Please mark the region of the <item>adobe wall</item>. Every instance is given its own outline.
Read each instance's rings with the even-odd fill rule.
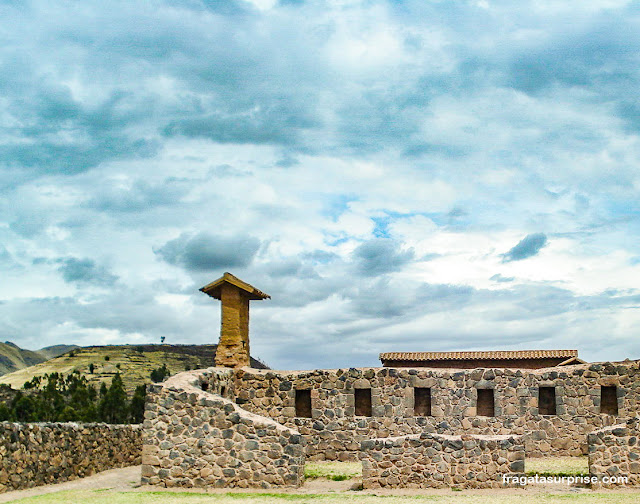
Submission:
[[[414,361],[384,359],[382,366],[392,368],[415,368],[419,367],[438,368],[474,369],[479,368],[500,368],[523,369],[537,369],[556,366],[568,358],[565,357],[561,358],[547,358],[505,359],[479,359],[431,360],[422,363]]]
[[[236,370],[231,388],[237,403],[247,410],[298,430],[307,440],[307,457],[313,460],[356,460],[360,443],[367,439],[431,432],[448,434],[523,435],[527,456],[587,454],[587,433],[637,414],[640,403],[640,373],[637,361],[619,363],[584,364],[540,370],[487,369],[451,370],[416,368],[371,368],[282,372],[248,369]],[[431,416],[415,417],[413,410],[413,387],[431,388]],[[476,404],[478,388],[492,388],[495,396],[495,417],[477,416]],[[538,391],[541,386],[556,387],[556,415],[540,415],[538,405]],[[618,416],[600,413],[600,389],[603,385],[617,387]],[[372,417],[355,416],[354,392],[355,388],[371,388]],[[313,407],[311,418],[297,418],[295,411],[295,389],[310,389]]]
[[[640,418],[636,417],[626,421],[625,423],[607,427],[594,431],[588,435],[589,453],[589,475],[598,477],[598,483],[592,483],[592,488],[606,487],[611,488],[619,488],[625,486],[640,486]],[[611,481],[610,478],[616,478],[621,476],[627,477],[628,481],[621,483],[617,481]]]
[[[424,433],[423,434],[381,439],[374,439],[362,442],[360,456],[363,466],[363,487],[367,489],[384,487],[395,488],[439,488],[446,487],[469,488],[487,488],[504,487],[503,476],[524,476],[525,454],[522,436],[493,436],[471,435],[453,436]]]
[[[233,394],[233,371],[212,368],[178,374],[162,384],[149,386],[145,413],[142,458],[142,483],[175,487],[211,487],[270,488],[274,486],[300,486],[304,477],[304,439],[299,433],[272,420],[249,413],[221,395]]]
[[[56,483],[90,475],[104,470],[140,464],[142,443],[140,425],[111,425],[99,423],[78,424],[74,423],[20,423],[0,422],[0,492],[22,489],[47,484]]]

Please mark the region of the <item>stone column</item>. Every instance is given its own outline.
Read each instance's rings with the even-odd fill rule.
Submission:
[[[224,284],[221,288],[221,330],[219,343],[216,352],[215,365],[221,367],[239,367],[250,366],[249,329],[249,298],[238,288],[229,284]]]
[[[221,327],[220,338],[215,357],[215,365],[219,367],[250,367],[249,322],[249,301],[254,300],[261,300],[270,298],[270,296],[227,272],[220,278],[199,290],[216,299],[221,300]]]

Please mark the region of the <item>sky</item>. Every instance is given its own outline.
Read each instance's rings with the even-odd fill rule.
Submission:
[[[228,271],[272,296],[251,304],[251,352],[276,370],[377,366],[379,352],[523,349],[575,349],[589,361],[640,359],[640,3],[620,0],[554,1],[321,0],[9,1],[0,2],[0,338],[31,350],[58,343],[88,345],[156,343],[191,344],[218,343],[220,303],[197,290]]]

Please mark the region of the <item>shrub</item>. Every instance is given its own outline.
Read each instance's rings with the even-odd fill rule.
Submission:
[[[152,381],[156,383],[164,381],[166,377],[170,376],[170,372],[167,367],[165,363],[161,368],[157,368],[151,371],[150,377]]]

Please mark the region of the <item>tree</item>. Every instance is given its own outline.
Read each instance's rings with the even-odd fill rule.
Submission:
[[[121,376],[118,372],[113,379],[110,387],[100,401],[98,408],[98,420],[104,422],[114,424],[126,423],[128,419],[128,411],[127,398]]]
[[[20,393],[14,398],[13,408],[15,420],[19,422],[30,422],[35,420],[36,409],[36,405],[33,399],[29,396],[25,396]]]
[[[13,420],[13,413],[11,408],[10,408],[3,402],[4,403],[0,403],[0,421],[9,421]]]
[[[130,415],[131,423],[142,423],[144,419],[144,415],[146,396],[146,385],[143,384],[136,387],[135,391],[131,400],[130,407]]]
[[[0,386],[0,390],[15,392],[13,399],[0,402],[0,421],[38,422],[45,421],[69,421],[118,423],[143,422],[146,396],[146,385],[142,384],[137,387],[130,401],[128,400],[121,375],[116,373],[109,388],[103,381],[99,393],[94,385],[88,383],[87,378],[77,370],[68,375],[53,373],[34,378],[25,384],[22,391],[13,391],[9,386]],[[161,375],[168,374],[168,369],[165,367],[158,370]]]
[[[78,419],[78,414],[74,408],[70,406],[66,406],[63,410],[58,416],[59,421],[64,422],[68,422],[73,421]]]

